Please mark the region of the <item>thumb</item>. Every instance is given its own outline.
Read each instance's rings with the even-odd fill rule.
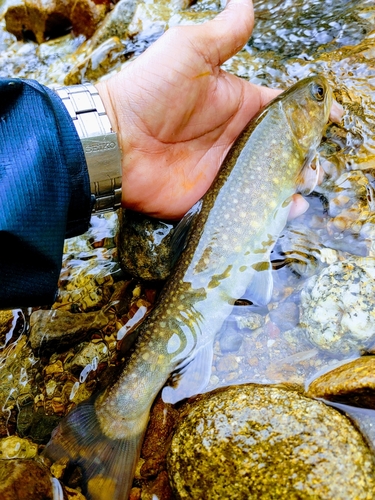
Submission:
[[[228,0],[227,4],[224,10],[211,20],[197,27],[195,43],[200,46],[200,50],[207,55],[210,61],[213,66],[219,66],[239,51],[247,42],[252,32],[254,24],[254,13],[252,0]]]

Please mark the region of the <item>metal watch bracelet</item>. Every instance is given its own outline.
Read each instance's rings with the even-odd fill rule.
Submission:
[[[95,86],[91,84],[81,84],[54,88],[53,90],[58,94],[69,113],[72,119],[82,143],[89,173],[91,192],[95,197],[93,212],[101,212],[118,209],[121,204],[121,188],[122,184],[121,163],[121,151],[118,144],[117,135],[112,129],[101,99]]]

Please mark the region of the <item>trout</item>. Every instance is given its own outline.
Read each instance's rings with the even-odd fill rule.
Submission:
[[[164,387],[163,396],[170,403],[203,391],[210,377],[214,337],[231,312],[234,302],[246,292],[254,303],[265,304],[270,300],[272,289],[270,253],[287,220],[293,193],[310,193],[318,181],[318,169],[313,160],[329,116],[332,103],[332,92],[326,79],[318,75],[302,80],[277,97],[248,124],[227,155],[215,180],[195,211],[187,217],[191,219],[185,247],[152,312],[140,327],[136,344],[117,382],[91,402],[81,404],[61,422],[44,453],[51,460],[68,459],[81,467],[89,498],[96,500],[127,500],[153,401],[171,375],[179,371],[184,375],[176,388]],[[201,377],[188,376],[197,371]]]

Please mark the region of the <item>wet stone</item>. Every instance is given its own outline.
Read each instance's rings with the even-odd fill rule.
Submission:
[[[118,37],[113,37],[106,40],[81,61],[72,68],[64,80],[64,85],[72,85],[79,84],[84,80],[97,81],[101,76],[106,74],[116,61],[123,59],[123,44]]]
[[[68,500],[87,500],[85,496],[79,491],[75,490],[75,489],[64,486],[64,492],[66,493],[67,499]]]
[[[31,346],[34,350],[41,349],[44,351],[47,349],[65,348],[79,342],[87,336],[90,331],[95,330],[99,330],[108,325],[111,315],[102,311],[97,311],[89,313],[72,313],[68,311],[60,310],[40,310],[36,311],[31,315],[30,322],[31,331],[29,339]]]
[[[172,405],[163,402],[163,401],[160,397],[156,399],[150,414],[150,421],[142,448],[142,457],[146,459],[153,455],[155,449],[161,450],[162,449],[165,451],[169,437],[174,429],[178,413]]]
[[[142,493],[141,500],[153,500],[157,499],[170,500],[175,500],[172,490],[170,486],[167,472],[164,470],[153,480],[145,484],[142,489]]]
[[[0,440],[0,460],[9,459],[27,459],[34,458],[37,454],[38,450],[38,446],[30,440],[18,437],[19,436],[9,436]]]
[[[127,28],[133,17],[137,3],[136,0],[120,0],[106,17],[91,39],[89,45],[90,49],[95,48],[105,41],[114,37],[121,39],[127,38]]]
[[[115,279],[121,272],[118,264],[115,259],[115,252],[113,240],[113,232],[118,218],[113,220],[104,218],[91,217],[93,227],[82,236],[70,240],[65,244],[62,270],[60,274],[58,294],[52,309],[66,310],[70,312],[83,312],[101,308],[107,304],[113,292]],[[87,247],[88,240],[91,248],[87,251],[77,251],[84,241]]]
[[[25,316],[21,310],[4,310],[0,312],[0,349],[8,345],[13,341],[17,339],[25,330],[26,326],[26,321]]]
[[[138,0],[133,18],[128,27],[127,34],[127,39],[125,43],[125,52],[128,57],[137,56],[141,54],[150,44],[159,38],[170,25],[170,21],[173,17],[173,15],[188,7],[192,0],[166,0],[162,2],[158,0]]]
[[[239,364],[237,360],[235,355],[231,354],[227,355],[227,356],[219,358],[218,362],[217,363],[217,367],[218,371],[223,372],[234,372],[238,370]]]
[[[272,309],[269,314],[272,322],[278,326],[281,331],[286,331],[296,327],[298,323],[299,319],[299,309],[297,305],[293,302],[283,302],[280,306],[275,309]]]
[[[27,432],[31,425],[33,419],[34,407],[34,399],[31,394],[23,394],[17,398],[18,415],[17,416],[17,431],[21,437],[22,436],[27,435]]]
[[[368,258],[352,257],[343,261],[335,263],[324,269],[320,275],[310,278],[306,283],[301,293],[301,313],[300,324],[305,330],[306,336],[311,343],[320,349],[326,351],[332,355],[347,355],[363,351],[375,341],[375,319],[373,313],[375,297],[375,258]]]
[[[0,338],[4,337],[2,336],[8,333],[11,328],[13,322],[14,316],[14,315],[13,311],[9,310],[2,310],[4,311],[0,311]]]
[[[172,255],[170,244],[173,229],[175,224],[164,222],[128,210],[121,213],[119,221],[120,226],[118,240],[119,260],[124,271],[135,277],[146,280],[163,280],[167,278],[170,272]]]
[[[109,350],[104,342],[99,342],[97,343],[84,343],[79,350],[76,355],[64,364],[64,369],[74,371],[80,370],[88,367],[87,373],[81,373],[81,380],[86,378],[90,370],[95,370],[100,362],[107,361],[109,354]]]
[[[43,409],[32,412],[32,417],[29,428],[28,428],[26,433],[28,437],[34,441],[35,443],[46,444],[49,440],[52,432],[56,427],[61,419],[61,414],[60,416],[52,415],[46,415]]]
[[[152,500],[156,497],[165,500],[175,500],[170,487],[166,467],[166,458],[169,448],[171,438],[179,417],[179,412],[171,405],[163,402],[162,398],[159,396],[153,405],[151,411],[149,424],[142,447],[141,454],[135,473],[135,479],[130,496],[132,500],[141,499]]]
[[[222,330],[219,341],[221,351],[224,353],[234,352],[238,352],[241,346],[243,341],[243,334],[234,329],[229,327],[230,328]]]
[[[336,235],[341,233],[348,234],[350,233],[355,235],[360,233],[363,225],[375,207],[375,194],[374,189],[365,174],[358,170],[343,173],[335,182],[331,189],[324,192],[329,202],[328,212],[331,219],[328,223],[327,227],[329,232]]]
[[[260,314],[254,312],[246,306],[235,306],[232,313],[231,317],[235,320],[237,327],[241,330],[246,329],[251,330],[255,330],[263,326],[265,322],[265,318]]]
[[[17,401],[20,396],[32,394],[33,389],[35,382],[36,371],[37,367],[35,358],[33,352],[29,346],[26,335],[22,335],[17,341],[5,347],[0,354],[0,406],[1,410],[0,415],[0,420],[4,419],[4,426],[8,426],[8,420],[12,413],[17,407]],[[11,428],[14,426],[12,422]],[[1,424],[0,429],[3,425]]]
[[[310,397],[319,398],[323,398],[331,401],[342,402],[346,404],[375,410],[375,356],[365,356],[342,365],[320,376],[310,383],[307,393]]]
[[[0,496],[1,500],[17,500],[21,499],[34,500],[53,500],[52,477],[48,469],[42,464],[33,460],[26,460],[16,459],[14,460],[0,460]]]
[[[64,2],[56,0],[52,0],[48,2],[40,2],[33,0],[28,0],[25,2],[15,2],[8,8],[5,15],[6,27],[9,32],[13,34],[20,40],[28,39],[41,43],[53,38],[57,38],[72,30],[77,34],[82,34],[89,37],[93,34],[99,22],[103,19],[110,6],[109,0],[97,2],[90,0],[72,0]]]
[[[168,457],[168,469],[172,487],[178,499],[204,498],[208,500],[218,499],[302,499],[319,498],[339,500],[373,498],[375,464],[369,448],[361,435],[346,417],[322,403],[306,398],[295,392],[274,387],[256,386],[251,385],[232,387],[206,395],[186,406],[186,417],[182,419],[175,432]]]

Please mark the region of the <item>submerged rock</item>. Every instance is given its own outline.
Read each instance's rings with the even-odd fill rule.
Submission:
[[[13,3],[7,10],[5,14],[6,29],[20,40],[29,39],[41,43],[53,38],[61,37],[72,29],[77,34],[82,34],[89,38],[94,33],[99,22],[103,20],[110,7],[110,0],[71,0],[65,1],[53,0],[46,2],[41,2],[34,0],[27,0]]]
[[[308,399],[293,391],[273,387],[250,385],[233,387],[205,396],[188,406],[189,413],[178,426],[173,438],[168,459],[168,468],[172,486],[178,499],[204,498],[208,500],[219,499],[300,499],[322,498],[326,500],[373,499],[375,484],[374,480],[375,466],[374,460],[364,439],[345,416],[320,402]]]
[[[358,406],[375,410],[375,356],[365,356],[340,366],[320,376],[310,383],[307,394],[311,397],[322,398],[332,401],[343,402],[349,405]]]
[[[18,460],[0,460],[0,496],[1,500],[17,500],[21,499],[34,500],[54,500],[52,477],[48,469],[40,463],[33,460]]]
[[[172,252],[170,243],[174,228],[176,224],[169,223],[157,220],[138,213],[128,210],[121,213],[119,221],[119,233],[117,242],[118,244],[119,258],[122,268],[131,275],[144,280],[163,280],[167,278],[171,269]]]
[[[341,262],[337,262],[327,267],[318,276],[314,276],[307,281],[301,293],[301,311],[300,324],[305,330],[308,340],[319,349],[326,351],[332,355],[347,355],[365,350],[375,341],[375,316],[374,312],[375,298],[375,258],[362,258],[353,256]]]
[[[36,457],[38,449],[37,445],[31,441],[14,435],[15,436],[9,436],[0,440],[0,459],[28,459]]]
[[[38,349],[61,349],[76,344],[85,338],[91,330],[99,330],[107,325],[113,317],[113,314],[106,313],[101,310],[87,313],[73,313],[72,312],[57,309],[53,310],[38,310],[32,313],[30,320],[31,333],[29,338],[31,347],[35,350]]]

